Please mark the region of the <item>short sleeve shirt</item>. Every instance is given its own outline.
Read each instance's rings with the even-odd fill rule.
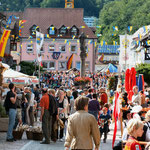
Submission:
[[[130,136],[125,146],[125,149],[123,150],[142,150],[140,145],[137,140],[131,137]]]
[[[43,108],[48,110],[49,108],[49,96],[50,95],[46,94],[42,96],[40,103],[40,107],[45,107]]]
[[[6,98],[8,103],[8,107],[11,108],[16,109],[16,104],[17,103],[13,104],[10,99],[13,98],[15,98],[15,94],[11,91],[10,90],[7,94]]]

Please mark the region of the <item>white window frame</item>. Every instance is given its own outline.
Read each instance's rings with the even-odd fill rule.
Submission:
[[[51,53],[55,52],[55,44],[49,44],[48,47],[48,52]],[[50,46],[54,46],[54,51],[50,51]]]
[[[56,63],[53,61],[49,61],[48,69],[49,68],[51,70],[55,70],[56,66]],[[54,63],[54,67],[52,68],[50,68],[50,63]]]
[[[44,53],[45,52],[44,47],[44,46],[43,44],[41,48],[43,48],[43,50],[42,52],[40,48],[40,53]]]
[[[63,53],[67,52],[66,51],[66,45],[60,45],[59,46],[59,51]],[[62,51],[61,48],[63,46],[65,47],[65,51]]]
[[[47,63],[47,68],[44,68],[43,66],[44,71],[46,69],[48,69],[49,65],[48,61],[42,61],[42,65],[43,63]]]
[[[70,50],[71,53],[77,53],[77,45],[71,45]],[[75,46],[75,51],[72,51],[72,46]]]
[[[33,44],[27,44],[26,47],[27,53],[33,53],[33,48]],[[30,47],[28,46],[31,45]],[[32,49],[32,50],[28,50],[31,49]]]
[[[67,62],[65,61],[59,61],[58,64],[58,69],[61,70],[66,70],[67,68],[66,64],[67,66]],[[59,67],[61,66],[59,64],[61,63],[65,63],[64,66],[64,68],[63,69]]]

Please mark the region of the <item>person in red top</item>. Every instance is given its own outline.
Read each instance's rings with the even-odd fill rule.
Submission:
[[[51,123],[50,123],[52,119],[52,118],[49,111],[49,97],[48,93],[47,88],[43,88],[42,91],[43,96],[42,97],[40,102],[41,112],[40,121],[42,121],[42,129],[45,140],[46,141],[42,141],[41,144],[50,144],[50,131],[51,125],[50,127]]]
[[[140,145],[138,141],[137,142],[137,137],[141,137],[144,131],[143,130],[143,122],[137,119],[131,119],[128,123],[127,128],[129,136],[128,140],[125,146],[125,149],[123,150],[142,150]]]
[[[101,104],[103,105],[108,102],[107,101],[108,98],[104,88],[101,88],[100,91],[100,96]]]

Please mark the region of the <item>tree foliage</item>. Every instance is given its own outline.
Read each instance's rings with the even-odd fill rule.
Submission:
[[[32,76],[35,71],[35,68],[37,73],[38,71],[38,67],[39,69],[38,65],[33,62],[29,62],[24,61],[20,62],[19,66],[20,64],[21,67],[21,71],[19,71],[28,75],[31,75]],[[41,66],[40,70],[43,71],[43,69]],[[35,65],[36,65],[36,66],[35,67]]]
[[[54,8],[64,8],[65,6],[65,0],[10,0],[0,0],[1,5],[0,6],[0,10],[3,11],[22,11],[26,8],[31,7],[41,7],[45,8],[49,7]],[[113,0],[75,0],[74,2],[75,8],[84,8],[84,15],[89,16],[94,16],[98,17],[99,16],[99,12],[103,7],[104,5],[110,1],[115,1]]]
[[[112,44],[112,41],[119,41],[119,34],[125,34],[125,33],[127,30],[128,26],[133,26],[133,30],[132,30],[131,34],[133,33],[139,28],[143,26],[148,25],[150,24],[150,13],[149,9],[150,5],[150,1],[148,0],[115,0],[117,1],[112,1],[104,5],[104,6],[100,13],[99,20],[99,24],[103,25],[100,31],[98,29],[97,33],[100,32],[102,33],[102,38],[101,36],[100,40],[105,40],[110,44]],[[118,26],[119,30],[120,31],[113,31],[113,26]],[[113,32],[115,34],[117,34],[117,36],[112,36]]]
[[[150,75],[150,64],[141,64],[137,66],[136,69],[137,73],[139,74],[143,74],[144,76],[144,80],[149,86],[150,84],[150,79],[149,81]]]

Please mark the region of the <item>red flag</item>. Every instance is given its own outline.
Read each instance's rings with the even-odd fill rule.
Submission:
[[[41,60],[40,66],[43,67],[42,61]]]
[[[128,98],[131,102],[132,98],[132,97],[134,93],[133,92],[133,88],[136,84],[136,71],[134,67],[132,67],[130,72],[130,76],[129,87],[130,90],[128,94]]]
[[[116,139],[117,125],[117,119],[119,116],[120,112],[119,108],[120,110],[119,106],[118,97],[119,99],[119,95],[118,91],[115,95],[115,103],[113,115],[114,115],[115,124],[114,131],[112,145],[112,149],[114,147],[115,139]]]

